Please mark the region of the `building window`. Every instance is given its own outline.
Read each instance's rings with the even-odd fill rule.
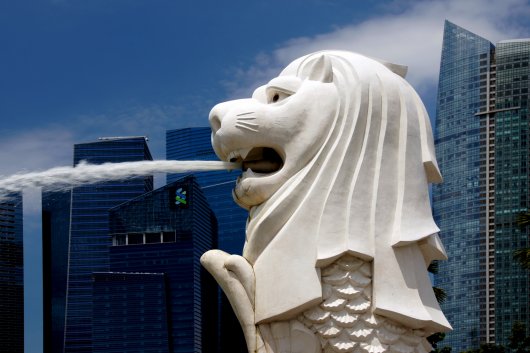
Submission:
[[[161,241],[161,234],[159,233],[146,233],[145,236],[145,242],[146,244],[155,243],[160,243]]]
[[[128,244],[130,245],[139,244],[143,244],[143,234],[139,233],[132,233],[128,234]]]
[[[117,234],[119,235],[115,235],[114,239],[114,243],[113,245],[117,246],[126,245],[126,235],[124,234]]]
[[[163,241],[164,243],[175,242],[175,232],[163,232]]]

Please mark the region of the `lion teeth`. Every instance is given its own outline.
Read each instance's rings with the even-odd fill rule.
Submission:
[[[249,168],[245,171],[244,175],[245,173],[245,177],[254,177],[258,176],[252,171],[253,170]]]
[[[228,157],[228,161],[233,162],[237,161],[240,157],[237,151],[233,151],[229,153]]]
[[[251,150],[251,148],[247,148],[245,149],[241,149],[238,151],[237,151],[240,157],[244,160],[248,155]]]
[[[245,160],[249,154],[252,149],[253,148],[244,148],[242,149],[236,150],[229,153],[228,157],[228,161],[232,162],[236,162]]]

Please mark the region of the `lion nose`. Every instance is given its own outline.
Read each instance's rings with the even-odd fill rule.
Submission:
[[[209,122],[212,130],[212,134],[215,135],[217,131],[221,128],[221,118],[223,114],[221,104],[219,104],[213,107],[209,115]]]
[[[209,121],[212,131],[213,135],[214,134],[220,129],[221,125],[221,120],[219,116],[220,115],[214,114],[209,116]]]

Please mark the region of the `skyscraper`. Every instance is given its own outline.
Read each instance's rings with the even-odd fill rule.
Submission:
[[[95,272],[93,276],[93,306],[92,337],[93,353],[121,353],[136,352],[165,353],[172,352],[172,347],[170,343],[170,326],[168,315],[167,279],[165,273],[123,272]]]
[[[113,245],[110,250],[110,272],[94,274],[94,312],[93,333],[94,353],[156,352],[189,353],[214,352],[216,347],[217,327],[217,296],[216,283],[202,267],[199,260],[202,254],[208,250],[216,247],[217,227],[215,217],[193,176],[182,179],[117,206],[110,211],[110,223]]]
[[[248,215],[247,211],[237,205],[231,196],[236,180],[239,175],[238,171],[216,171],[212,172],[203,172],[194,174],[217,219],[218,225],[218,248],[232,254],[241,254],[245,238],[246,219]],[[211,129],[207,127],[198,127],[170,130],[166,131],[166,160],[218,160],[211,145]],[[247,351],[246,344],[238,321],[224,293],[220,293],[221,302],[220,317],[220,328],[219,353],[234,353],[239,352],[243,353]],[[168,183],[177,179],[183,175],[176,174],[168,174],[167,179]]]
[[[440,263],[436,284],[446,290],[448,297],[442,307],[454,330],[446,336],[445,343],[453,347],[453,352],[477,347],[482,343],[494,343],[506,346],[513,322],[530,322],[529,300],[530,290],[530,274],[512,259],[514,249],[529,246],[529,230],[519,228],[516,224],[517,214],[528,210],[528,104],[530,40],[517,40],[501,41],[495,46],[489,41],[446,20],[442,49],[435,130],[435,141],[438,159],[444,182],[433,187],[433,212],[450,260]]]
[[[70,224],[70,211],[71,191],[59,192],[50,192],[42,191],[42,246],[43,268],[43,349],[44,353],[64,352],[64,333],[68,260],[68,251]]]
[[[22,194],[11,195],[11,197],[7,200],[0,202],[0,291],[1,295],[0,302],[0,352],[11,353],[24,353],[24,297],[23,274],[23,243]]]
[[[119,204],[152,190],[153,184],[152,177],[140,177],[121,181],[113,181],[73,188],[71,199],[71,212],[69,238],[67,289],[65,332],[65,352],[92,352],[92,272],[109,272],[109,248],[112,243],[109,233],[109,209]],[[78,144],[74,145],[74,166],[83,161],[94,164],[100,164],[106,162],[119,162],[152,160],[145,137],[117,137],[115,138],[103,138],[95,142]]]
[[[530,83],[529,79],[530,73],[530,39],[524,40],[508,40],[497,43],[495,54],[497,70],[496,84],[495,127],[495,187],[495,236],[494,240],[495,250],[494,264],[495,292],[495,331],[496,341],[503,343],[507,342],[511,332],[512,325],[516,320],[530,325],[530,275],[528,270],[524,270],[513,258],[513,250],[530,246],[529,229],[521,230],[516,224],[517,214],[529,210],[529,172],[528,168],[530,160],[529,137],[529,119],[528,104]]]
[[[232,192],[235,186],[235,182],[240,173],[236,171],[213,171],[194,173],[194,174],[217,218],[219,230],[219,248],[230,253],[241,254],[245,236],[246,221],[248,213],[233,201]],[[166,159],[171,160],[219,160],[211,145],[211,129],[207,127],[198,127],[170,130],[166,130]],[[167,182],[169,183],[180,178],[182,174],[167,174]]]

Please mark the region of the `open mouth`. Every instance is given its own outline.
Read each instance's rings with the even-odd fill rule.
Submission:
[[[275,173],[283,167],[283,160],[279,154],[274,149],[266,147],[254,147],[256,148],[235,151],[231,153],[228,158],[230,162],[241,162],[243,171],[251,170],[252,172],[262,174],[268,174]]]

